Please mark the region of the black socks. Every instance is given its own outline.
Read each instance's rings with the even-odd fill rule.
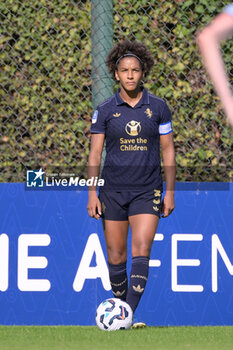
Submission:
[[[131,307],[134,313],[143,293],[147,282],[148,277],[149,263],[149,257],[142,256],[140,257],[141,256],[132,258],[132,265],[130,279],[129,287],[127,295],[126,301]]]
[[[149,266],[149,257],[141,256],[132,258],[132,265],[130,278],[129,289],[128,284],[126,268],[126,262],[121,264],[114,265],[109,263],[109,271],[110,281],[112,288],[112,290],[114,297],[119,298],[127,302],[131,307],[134,313],[143,293],[147,282]]]
[[[113,294],[115,298],[119,298],[125,302],[128,288],[128,281],[126,267],[126,261],[125,263],[117,264],[108,264],[109,266],[109,276]]]

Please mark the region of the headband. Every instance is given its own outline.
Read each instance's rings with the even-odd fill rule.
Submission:
[[[117,60],[115,65],[116,69],[118,65],[120,61],[120,60],[126,57],[133,57],[137,59],[140,63],[143,68],[143,63],[141,59],[136,55],[130,52],[127,53],[123,55],[119,58]]]

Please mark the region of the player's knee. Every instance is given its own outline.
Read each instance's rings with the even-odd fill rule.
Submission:
[[[109,263],[116,265],[117,264],[121,264],[125,262],[127,258],[127,253],[124,251],[117,250],[112,248],[108,248],[108,259]]]
[[[152,245],[144,244],[134,244],[136,245],[132,245],[132,256],[145,256],[149,257],[150,256],[151,246]]]

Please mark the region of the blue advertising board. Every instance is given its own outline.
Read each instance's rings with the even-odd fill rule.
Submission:
[[[105,241],[101,222],[89,217],[86,209],[87,191],[27,191],[24,184],[0,184],[0,325],[95,325],[95,310],[101,301],[112,296],[108,276]],[[137,319],[145,322],[149,325],[233,325],[233,183],[221,187],[202,184],[202,188],[190,188],[189,184],[182,184],[176,193],[176,209],[169,218],[161,219],[151,253],[149,277],[146,289],[135,315]],[[129,271],[131,259],[129,253],[128,266]],[[129,232],[129,246],[131,236]]]

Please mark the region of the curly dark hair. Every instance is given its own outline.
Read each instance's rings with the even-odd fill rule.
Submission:
[[[146,78],[154,64],[154,60],[152,55],[151,53],[143,43],[136,41],[132,41],[124,40],[113,47],[109,53],[106,62],[106,64],[110,73],[112,74],[113,78],[115,78],[115,72],[117,68],[116,64],[119,58],[128,53],[131,53],[137,56],[140,60],[142,64],[142,69]]]

